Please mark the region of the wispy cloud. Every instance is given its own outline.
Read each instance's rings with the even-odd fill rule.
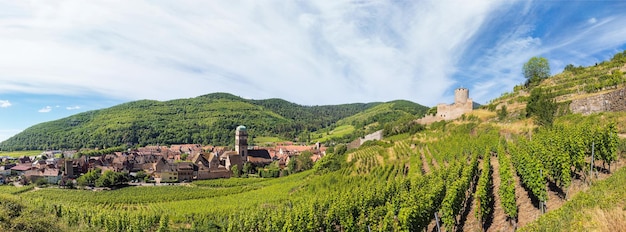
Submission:
[[[555,71],[567,64],[588,62],[589,57],[597,58],[598,53],[623,45],[626,40],[626,21],[621,11],[626,5],[622,3],[577,2],[573,5],[540,1],[499,1],[479,0],[465,5],[453,0],[399,1],[264,1],[218,2],[212,1],[175,3],[138,0],[121,4],[105,1],[57,1],[53,2],[17,1],[0,3],[6,17],[0,17],[0,51],[11,56],[0,56],[0,92],[19,92],[34,93],[75,95],[92,94],[126,100],[147,99],[161,100],[195,96],[212,92],[227,92],[257,98],[279,97],[302,104],[328,104],[408,99],[430,106],[449,98],[453,88],[463,85],[471,89],[473,98],[483,102],[521,82],[520,65],[534,55],[548,56]]]
[[[52,111],[52,107],[51,106],[47,106],[43,108],[38,111],[40,113],[48,113]]]
[[[0,108],[7,108],[11,106],[12,106],[12,105],[9,100],[0,100]]]
[[[380,1],[262,2],[246,1],[238,3],[198,2],[191,4],[177,4],[140,1],[124,4],[64,1],[57,3],[30,4],[18,2],[10,4],[16,18],[0,20],[0,48],[6,53],[22,55],[15,57],[0,58],[0,67],[6,75],[0,75],[0,81],[8,84],[0,86],[0,91],[13,91],[54,93],[60,88],[73,95],[92,92],[123,99],[166,99],[194,96],[211,92],[222,91],[259,98],[279,97],[305,104],[316,104],[389,100],[403,98],[427,104],[437,104],[444,91],[455,84],[452,74],[456,71],[455,66],[469,39],[475,36],[488,14],[502,6],[492,1],[477,1],[470,4],[451,4],[445,1],[405,2],[388,2]],[[320,87],[318,91],[301,91],[303,85]]]
[[[68,110],[77,110],[82,108],[79,106],[70,106],[65,108]]]
[[[472,96],[480,102],[484,103],[507,91],[512,91],[513,86],[524,82],[524,78],[521,72],[521,68],[528,59],[534,56],[541,56],[549,58],[552,74],[560,73],[565,65],[570,64],[587,66],[599,61],[608,59],[626,43],[626,29],[622,26],[626,24],[626,17],[615,7],[598,8],[595,3],[587,2],[578,2],[572,8],[562,9],[562,14],[567,14],[577,9],[584,9],[592,14],[596,14],[604,17],[576,18],[565,18],[555,17],[547,24],[542,17],[523,17],[523,14],[538,15],[547,9],[562,7],[556,3],[547,3],[534,5],[525,13],[515,11],[516,6],[507,11],[502,11],[490,16],[493,22],[489,27],[485,27],[478,33],[486,35],[498,34],[494,41],[477,46],[477,53],[466,56],[460,67],[462,73],[456,74],[457,78],[462,79],[471,85]],[[542,24],[556,25],[549,27]]]

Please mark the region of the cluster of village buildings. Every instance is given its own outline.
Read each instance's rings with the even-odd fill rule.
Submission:
[[[325,148],[318,145],[307,146],[288,143],[280,143],[270,147],[249,147],[247,141],[247,129],[243,126],[239,126],[236,131],[235,150],[230,152],[226,147],[202,146],[198,144],[191,144],[164,146],[150,146],[98,156],[70,158],[54,158],[58,157],[74,157],[77,151],[47,151],[38,156],[14,158],[8,157],[1,157],[0,170],[0,184],[19,179],[25,182],[34,182],[39,179],[45,179],[48,183],[57,184],[76,178],[89,171],[99,169],[103,171],[108,170],[127,173],[131,176],[143,171],[152,180],[156,182],[190,182],[194,180],[200,180],[231,177],[234,169],[240,171],[245,163],[249,163],[252,167],[261,168],[273,162],[277,162],[280,168],[284,168],[294,157],[306,151],[310,151],[314,155],[310,158],[315,162],[325,154]]]

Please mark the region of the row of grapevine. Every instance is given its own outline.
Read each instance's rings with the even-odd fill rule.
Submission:
[[[584,162],[584,155],[580,157],[579,153],[572,150],[572,155],[568,151],[568,147],[572,147],[577,148],[576,144],[580,144],[573,139],[579,139],[577,134],[571,133],[568,129],[567,131],[560,127],[556,126],[554,128],[544,129],[540,130],[527,145],[526,149],[537,159],[541,161],[544,168],[544,176],[550,179],[561,187],[566,187],[570,185],[571,181],[571,166],[573,163]],[[574,160],[572,159],[583,159],[583,160]],[[571,144],[567,144],[567,142],[571,142]],[[582,149],[583,147],[578,148]]]
[[[501,201],[501,205],[505,213],[509,219],[515,220],[517,219],[518,211],[516,200],[515,191],[515,184],[512,173],[511,168],[511,161],[509,157],[502,146],[499,146],[497,154],[498,156],[500,182],[499,191],[498,193],[500,197]]]
[[[610,123],[603,127],[596,127],[592,130],[593,132],[592,136],[596,151],[599,159],[603,161],[603,164],[608,163],[610,171],[610,167],[611,163],[617,159],[617,153],[616,153],[619,140],[615,123]]]
[[[453,231],[453,230],[457,223],[456,218],[459,214],[464,204],[463,203],[467,197],[467,193],[472,181],[476,175],[478,164],[478,153],[474,153],[471,160],[469,165],[465,166],[462,173],[460,177],[450,184],[446,191],[446,193],[441,206],[441,218],[447,231]]]
[[[423,175],[422,167],[422,163],[421,156],[415,149],[412,149],[410,145],[405,141],[400,142],[396,143],[393,149],[396,156],[395,158],[400,161],[405,161],[408,159],[409,163],[408,176],[418,175]]]
[[[543,202],[547,200],[547,196],[546,183],[543,174],[543,166],[540,160],[536,159],[526,148],[530,142],[523,138],[518,140],[518,145],[510,143],[508,147],[511,155],[514,167],[521,179],[524,186],[531,191],[532,195]]]
[[[380,165],[381,165],[378,160],[378,156],[385,152],[383,147],[377,146],[371,146],[354,152],[351,155],[352,160],[355,164],[356,172],[358,174],[364,174],[368,173]]]
[[[406,231],[423,231],[433,219],[434,213],[438,210],[445,195],[445,173],[436,171],[428,178],[421,178],[418,182],[413,184],[409,197],[403,204],[398,214],[401,230]]]
[[[488,217],[492,212],[493,206],[493,192],[492,188],[493,184],[492,173],[492,167],[490,161],[491,156],[488,154],[483,158],[482,171],[476,187],[475,198],[476,216],[483,225]]]
[[[422,155],[423,153],[426,160],[426,162],[425,162],[429,169],[429,170],[433,170],[435,167],[434,162],[436,162],[435,158],[434,158],[430,149],[428,146],[424,146],[423,148],[422,146]]]
[[[587,168],[585,157],[591,155],[592,149],[596,155],[595,159],[599,159],[609,164],[615,160],[618,140],[616,127],[614,123],[610,123],[604,126],[593,125],[588,123],[584,123],[574,126],[556,125],[551,128],[543,128],[533,135],[532,140],[529,141],[523,138],[519,139],[518,146],[511,146],[513,162],[517,171],[526,187],[530,189],[536,197],[542,201],[546,200],[546,194],[545,185],[547,179],[562,188],[566,188],[571,184],[573,171],[583,171]]]

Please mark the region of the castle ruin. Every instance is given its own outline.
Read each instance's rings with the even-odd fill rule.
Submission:
[[[456,119],[460,117],[464,114],[471,112],[473,109],[473,100],[469,96],[469,89],[465,88],[455,88],[455,93],[454,104],[449,104],[441,103],[437,105],[437,115],[427,115],[422,118],[417,120],[418,123],[423,124],[430,124],[434,122],[445,120],[447,121]]]

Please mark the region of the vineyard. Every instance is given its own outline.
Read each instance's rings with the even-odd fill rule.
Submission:
[[[199,181],[187,186],[146,186],[128,187],[112,191],[96,191],[4,186],[0,187],[1,207],[34,214],[51,215],[35,222],[60,230],[97,231],[390,231],[431,231],[438,225],[445,231],[481,230],[490,231],[511,231],[539,217],[520,219],[520,207],[528,207],[549,212],[554,209],[546,206],[558,199],[562,201],[597,179],[598,174],[609,173],[615,170],[619,144],[618,127],[615,123],[594,123],[584,120],[575,125],[560,122],[550,129],[540,129],[530,134],[516,135],[507,140],[493,124],[472,121],[447,125],[424,133],[437,138],[432,140],[419,133],[400,140],[368,142],[360,148],[340,156],[335,154],[330,162],[338,162],[339,170],[318,173],[319,168],[279,178],[239,178]],[[19,231],[32,225],[19,214],[0,214],[2,231]]]

